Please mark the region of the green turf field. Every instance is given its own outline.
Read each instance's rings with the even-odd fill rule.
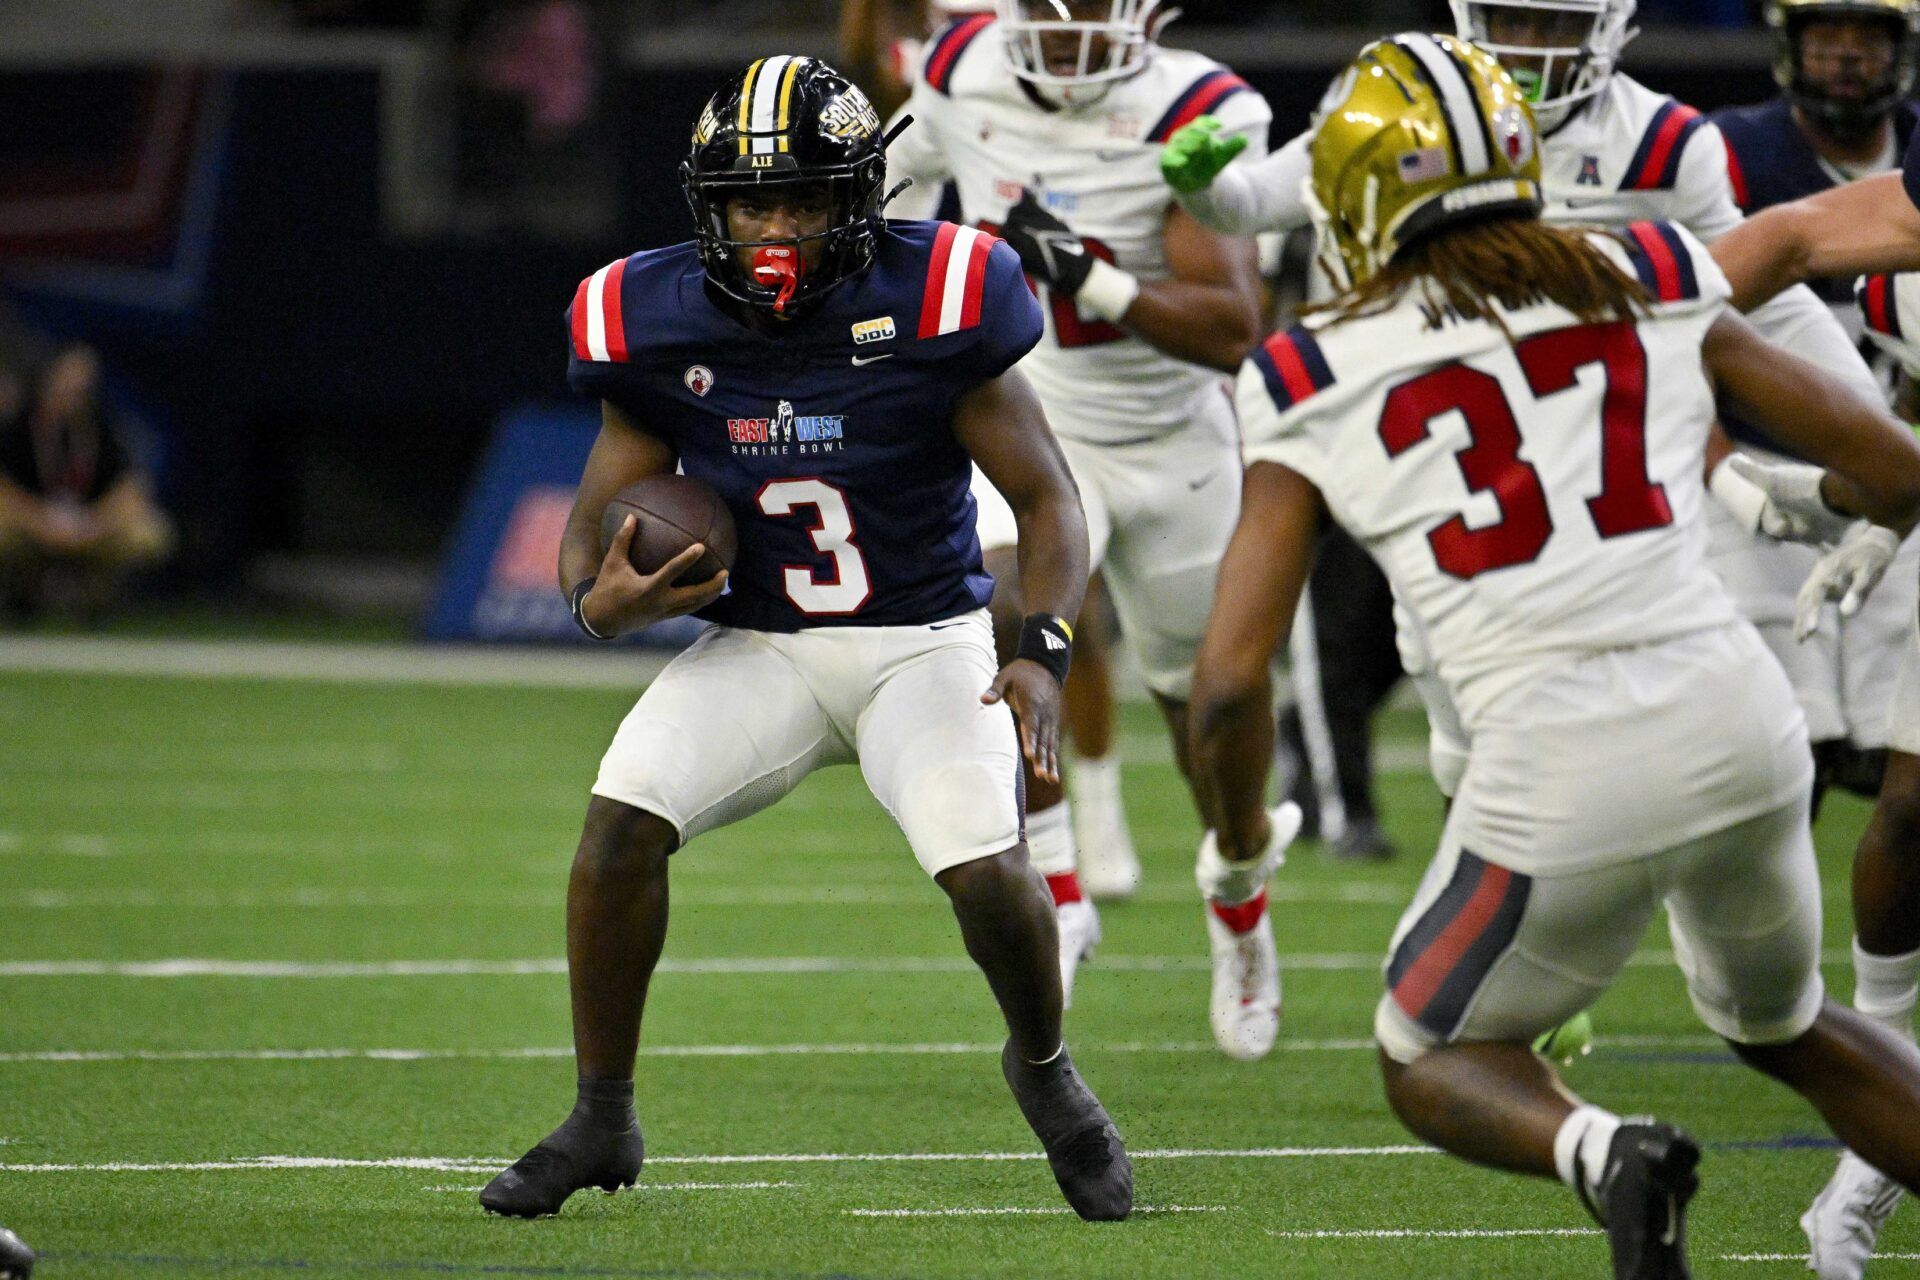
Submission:
[[[1417,1148],[1384,1109],[1368,1038],[1380,950],[1437,834],[1438,800],[1423,775],[1387,779],[1388,821],[1408,855],[1391,867],[1351,869],[1299,848],[1274,887],[1288,1003],[1281,1047],[1264,1063],[1235,1064],[1210,1046],[1204,932],[1189,869],[1197,831],[1149,710],[1126,713],[1128,803],[1150,878],[1141,900],[1105,912],[1107,942],[1082,977],[1067,1027],[1078,1065],[1112,1110],[1135,1155],[1139,1215],[1123,1225],[1086,1226],[1068,1214],[997,1072],[1001,1026],[938,895],[850,768],[820,774],[775,810],[676,855],[672,933],[646,1025],[638,1094],[651,1159],[635,1193],[577,1196],[560,1219],[528,1223],[483,1217],[473,1193],[563,1116],[573,1095],[560,911],[567,864],[596,758],[631,699],[622,692],[0,674],[0,1217],[45,1253],[45,1277],[452,1275],[794,1277],[1595,1277],[1608,1274],[1605,1244],[1563,1187],[1479,1172]],[[1572,1079],[1599,1103],[1678,1120],[1709,1146],[1692,1232],[1699,1275],[1753,1277],[1803,1275],[1796,1217],[1832,1167],[1816,1116],[1789,1093],[1738,1068],[1694,1023],[1661,933],[1597,1012],[1602,1042]],[[1846,860],[1866,810],[1843,800],[1821,822],[1830,957],[1845,953]],[[1908,1207],[1886,1232],[1878,1275],[1920,1274],[1920,1212]],[[1397,715],[1385,735],[1401,765],[1415,759],[1416,722]]]

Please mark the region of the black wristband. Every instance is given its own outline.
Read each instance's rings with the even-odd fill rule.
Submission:
[[[584,617],[583,603],[586,596],[595,585],[598,578],[591,576],[584,579],[575,586],[570,597],[570,611],[574,621],[585,634],[595,640],[608,641],[615,639],[614,635],[603,634],[595,630]]]
[[[1024,619],[1015,658],[1032,660],[1044,666],[1063,686],[1069,672],[1073,637],[1071,626],[1064,620],[1052,614],[1034,613]]]

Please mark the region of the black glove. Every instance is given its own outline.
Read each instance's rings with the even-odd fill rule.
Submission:
[[[1030,188],[1006,215],[1000,234],[1018,255],[1027,273],[1060,293],[1070,296],[1076,294],[1085,283],[1092,269],[1093,260],[1081,238],[1063,221],[1040,205]]]

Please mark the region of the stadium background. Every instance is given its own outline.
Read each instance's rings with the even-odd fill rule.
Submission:
[[[1139,902],[1115,909],[1070,1021],[1078,1061],[1111,1102],[1140,1159],[1143,1217],[1121,1233],[1065,1221],[991,1070],[995,1017],[933,892],[850,770],[815,778],[776,813],[710,838],[675,870],[675,925],[641,1060],[652,1198],[579,1201],[553,1225],[483,1221],[469,1192],[534,1136],[570,1086],[559,906],[585,782],[645,663],[566,647],[451,663],[421,635],[492,449],[495,516],[545,520],[568,483],[555,443],[587,426],[566,394],[560,314],[581,275],[620,253],[685,237],[676,166],[697,107],[724,72],[772,50],[834,54],[833,3],[351,3],[340,0],[18,0],[0,7],[0,282],[27,325],[101,351],[109,391],[182,534],[179,557],[95,626],[132,646],[99,647],[69,620],[33,620],[0,641],[0,1217],[43,1248],[47,1276],[352,1274],[705,1275],[1599,1275],[1605,1247],[1566,1193],[1421,1159],[1383,1107],[1366,1037],[1380,949],[1438,831],[1417,712],[1395,708],[1382,719],[1383,810],[1402,859],[1354,869],[1301,849],[1274,889],[1289,995],[1282,1045],[1264,1064],[1228,1063],[1205,1038],[1206,956],[1189,872],[1195,829],[1150,708],[1123,711],[1129,810],[1149,875]],[[1796,1214],[1832,1166],[1816,1117],[1782,1091],[1744,1077],[1692,1019],[1660,936],[1600,1009],[1601,1047],[1575,1077],[1598,1100],[1674,1114],[1709,1145],[1708,1187],[1694,1221],[1702,1274],[1795,1275]],[[1274,103],[1277,138],[1297,130],[1336,66],[1384,29],[1446,25],[1440,3],[1194,1],[1168,38],[1226,59]],[[1627,71],[1704,109],[1770,96],[1766,38],[1742,2],[1646,3]],[[1842,796],[1821,817],[1830,982],[1846,992],[1846,863],[1866,808]],[[551,598],[551,560],[482,541],[467,570]],[[1920,1259],[1911,1211],[1882,1240],[1887,1275]],[[206,638],[323,641],[324,647],[195,646]],[[559,15],[549,46],[516,22]]]

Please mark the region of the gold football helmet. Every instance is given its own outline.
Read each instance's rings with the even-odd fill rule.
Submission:
[[[1358,284],[1385,266],[1402,248],[1443,226],[1498,215],[1537,215],[1542,206],[1540,145],[1533,114],[1521,89],[1491,54],[1454,36],[1406,33],[1368,45],[1335,81],[1316,112],[1307,203],[1318,229],[1323,263],[1344,288]]]
[[[1920,0],[1768,0],[1764,14],[1773,39],[1773,73],[1776,81],[1793,104],[1841,137],[1861,135],[1878,126],[1913,89],[1920,52]],[[1805,65],[1802,35],[1807,24],[1820,19],[1851,20],[1882,25],[1891,43],[1891,59],[1874,80],[1861,83],[1846,92]]]

